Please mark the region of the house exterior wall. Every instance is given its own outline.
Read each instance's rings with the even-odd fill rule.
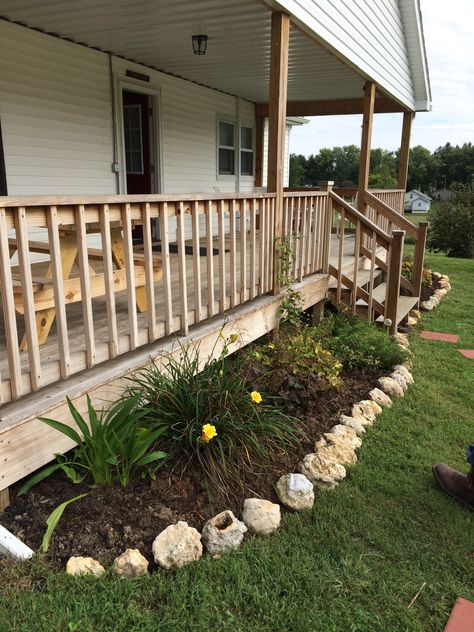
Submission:
[[[415,108],[415,98],[400,8],[398,0],[386,0],[379,2],[367,0],[284,0],[270,0],[271,6],[288,11],[301,28],[324,42],[334,51],[351,65],[356,66],[410,108]]]
[[[218,176],[217,171],[217,130],[219,118],[249,126],[255,128],[254,104],[208,88],[113,57],[111,67],[109,55],[0,20],[0,107],[8,189],[8,195],[79,194],[112,194],[125,191],[121,119],[121,88],[151,91],[156,102],[159,163],[156,191],[164,193],[183,193],[253,191],[254,178],[247,176]],[[149,84],[126,77],[127,68],[150,76]],[[118,177],[111,169],[115,159],[114,144],[122,173]],[[116,134],[114,139],[114,112],[116,120]]]
[[[285,144],[284,167],[284,175],[283,182],[285,187],[289,187],[289,145],[291,129],[291,125],[287,124],[285,134]],[[265,119],[264,134],[263,168],[263,174],[262,183],[265,188],[267,186],[268,166],[268,119]]]

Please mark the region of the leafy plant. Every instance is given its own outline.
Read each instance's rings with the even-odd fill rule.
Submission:
[[[47,529],[43,537],[41,549],[45,553],[48,551],[51,538],[56,527],[64,512],[68,505],[87,496],[89,494],[85,493],[77,496],[64,502],[54,509],[48,517],[46,523],[47,521]]]
[[[450,257],[474,258],[474,189],[468,186],[459,186],[453,198],[446,201],[437,203],[430,212],[430,230],[428,234],[427,244],[430,251],[446,253]]]
[[[413,257],[407,257],[403,260],[402,267],[402,275],[408,279],[412,280],[413,270]],[[431,288],[433,284],[432,271],[427,268],[423,268],[422,277],[422,284],[428,288]]]
[[[296,281],[292,275],[292,271],[294,259],[294,252],[291,243],[291,238],[288,236],[281,238],[278,248],[280,260],[280,271],[279,278],[282,286],[287,286],[285,296],[281,303],[279,310],[281,321],[289,324],[295,326],[299,325],[302,313],[302,304],[301,293],[296,291],[291,286]]]
[[[77,445],[70,456],[56,454],[57,462],[41,471],[30,479],[20,490],[19,494],[25,493],[33,486],[57,470],[62,470],[73,482],[79,483],[88,477],[93,485],[107,485],[117,481],[123,486],[128,485],[134,473],[139,469],[153,467],[166,456],[165,452],[152,450],[164,430],[150,423],[149,410],[143,407],[137,408],[138,397],[131,397],[120,400],[108,409],[97,412],[93,406],[91,400],[87,397],[89,425],[69,399],[67,399],[69,410],[81,434],[71,427],[59,421],[44,418],[40,420],[70,438]]]
[[[374,325],[356,316],[350,316],[340,313],[336,315],[329,315],[321,326],[316,327],[314,333],[320,340],[322,345],[341,361],[345,368],[352,370],[360,370],[368,372],[374,372],[380,369],[390,369],[393,365],[403,363],[407,358],[407,353],[398,346],[395,341]]]
[[[263,463],[267,449],[277,446],[287,446],[297,441],[296,420],[287,416],[261,396],[234,366],[230,367],[225,358],[236,335],[226,338],[221,334],[223,349],[219,358],[202,361],[199,352],[199,346],[182,346],[180,358],[166,355],[163,368],[153,365],[136,374],[132,379],[130,392],[146,410],[150,410],[153,420],[162,431],[165,448],[177,463],[177,467],[182,471],[192,464],[197,465],[210,486],[219,486],[221,491],[228,495],[232,485],[239,485],[240,472],[249,463],[256,465],[260,458]]]

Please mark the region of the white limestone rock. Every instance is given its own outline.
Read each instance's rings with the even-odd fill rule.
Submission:
[[[299,471],[303,474],[317,487],[328,489],[332,489],[336,487],[340,481],[344,479],[346,475],[346,470],[344,466],[340,464],[324,458],[314,452],[305,456],[303,460],[299,465]]]
[[[225,510],[207,521],[203,528],[201,538],[208,552],[213,555],[227,552],[238,548],[244,539],[244,535],[247,531],[245,524],[236,518],[232,511]]]
[[[416,309],[412,309],[409,314],[410,316],[419,320],[421,318],[421,314],[420,310]]]
[[[355,449],[359,448],[362,444],[362,440],[358,436],[355,430],[349,426],[341,424],[336,424],[330,431],[330,433],[343,438],[347,442]],[[327,438],[326,433],[324,436]]]
[[[397,333],[393,334],[393,339],[401,346],[407,348],[410,346],[408,335],[399,332],[395,332]]]
[[[70,557],[66,565],[66,573],[74,576],[79,575],[90,574],[100,578],[105,572],[105,568],[96,560],[90,557],[72,556],[74,557]]]
[[[279,505],[266,500],[255,498],[249,498],[244,500],[243,517],[243,521],[248,529],[255,534],[267,535],[272,533],[279,527],[281,519],[281,511]]]
[[[353,417],[342,414],[339,418],[339,423],[353,429],[358,435],[360,435],[366,432],[365,427],[359,420]]]
[[[197,530],[191,527],[185,521],[180,521],[177,523],[169,526],[160,533],[154,540],[152,547],[155,562],[165,569],[177,568],[181,568],[195,561],[198,561],[202,556],[202,549],[201,536]]]
[[[418,323],[418,319],[414,317],[408,315],[407,324],[410,327],[414,327]]]
[[[313,485],[307,477],[300,473],[290,473],[280,477],[276,484],[276,490],[278,498],[283,505],[294,511],[302,511],[312,509],[314,502],[314,492]]]
[[[127,550],[115,559],[113,565],[113,569],[116,574],[123,578],[131,578],[146,575],[148,574],[148,560],[142,555],[138,549],[125,549]]]
[[[315,453],[325,460],[331,460],[336,463],[354,465],[357,461],[357,456],[352,445],[339,436],[327,433],[327,437],[325,436],[318,440],[315,444]]]
[[[378,384],[381,390],[391,397],[404,397],[404,390],[400,384],[395,380],[390,377],[382,377],[378,379]]]
[[[364,426],[373,424],[376,418],[376,416],[382,412],[382,408],[375,401],[371,400],[363,400],[353,405],[351,414],[354,418],[359,420]]]
[[[369,392],[369,396],[372,401],[376,402],[379,406],[384,407],[392,407],[393,403],[390,397],[384,392],[378,388],[374,388]]]
[[[392,372],[389,377],[394,380],[400,385],[404,392],[407,392],[409,385],[405,379],[401,374],[397,372]]]
[[[405,365],[396,365],[391,368],[393,368],[393,372],[399,374],[404,378],[407,383],[408,384],[412,384],[414,383],[414,379],[411,373]]]

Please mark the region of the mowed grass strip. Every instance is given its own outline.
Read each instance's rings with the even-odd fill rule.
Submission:
[[[474,601],[474,515],[450,499],[435,486],[430,465],[441,460],[466,471],[465,445],[474,441],[474,362],[461,356],[456,348],[474,348],[474,261],[448,259],[442,256],[429,256],[426,264],[451,276],[453,288],[435,313],[425,315],[418,328],[460,334],[458,345],[422,340],[412,333],[415,382],[406,397],[378,418],[375,427],[366,434],[357,465],[349,470],[347,480],[334,491],[318,494],[313,513],[302,515],[286,515],[281,529],[271,537],[253,539],[236,552],[218,561],[208,558],[178,572],[157,572],[149,577],[124,582],[109,575],[102,579],[74,578],[53,572],[40,563],[5,566],[0,575],[0,631],[70,631],[193,631],[332,632],[441,632],[458,595]]]

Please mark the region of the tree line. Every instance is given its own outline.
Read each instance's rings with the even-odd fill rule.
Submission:
[[[432,152],[421,145],[410,148],[410,155],[407,190],[417,189],[428,194],[436,189],[447,188],[455,184],[471,184],[474,177],[474,147],[472,143],[466,143],[461,146],[448,143]],[[308,157],[295,154],[290,155],[290,187],[316,186],[319,181],[333,180],[338,187],[357,187],[360,156],[360,148],[355,145],[348,145],[343,147],[323,148],[319,152]],[[378,148],[372,149],[369,182],[370,188],[397,188],[397,177],[399,152]]]

